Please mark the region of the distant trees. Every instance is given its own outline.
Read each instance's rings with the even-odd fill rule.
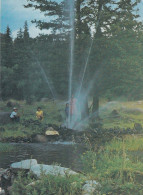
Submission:
[[[75,0],[75,53],[73,76],[73,82],[74,92],[79,87],[86,62],[88,68],[86,69],[81,91],[88,97],[89,94],[93,99],[93,106],[92,111],[98,113],[99,105],[99,99],[103,96],[111,99],[116,96],[125,96],[131,99],[143,97],[141,89],[143,86],[143,70],[142,66],[143,62],[142,53],[143,48],[142,44],[143,38],[143,24],[138,20],[138,15],[136,11],[136,7],[139,1],[129,0],[119,0],[115,1],[111,0],[106,1],[102,0]],[[69,25],[68,0],[59,1],[29,0],[26,8],[32,7],[39,10],[44,13],[48,20],[43,21],[35,19],[33,22],[41,29],[47,29],[50,33],[46,35],[41,35],[33,39],[30,37],[27,22],[24,25],[24,30],[20,29],[15,40],[12,40],[9,27],[7,29],[2,41],[2,95],[4,99],[9,98],[28,99],[29,97],[39,99],[42,97],[52,97],[49,87],[43,75],[40,66],[44,69],[56,97],[68,97],[69,57],[69,34],[70,30]],[[87,111],[87,103],[85,109]]]

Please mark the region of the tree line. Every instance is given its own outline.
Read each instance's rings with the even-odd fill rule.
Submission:
[[[143,59],[142,55],[143,47],[143,24],[139,19],[139,15],[137,11],[137,5],[141,2],[134,0],[88,0],[75,0],[75,39],[73,79],[73,94],[81,83],[85,65],[87,62],[87,67],[83,81],[81,92],[93,98],[93,111],[97,110],[99,105],[99,98],[104,97],[111,99],[117,97],[125,96],[129,99],[139,99],[143,98]],[[24,9],[32,8],[37,9],[44,13],[48,20],[43,21],[36,19],[32,21],[38,28],[50,30],[51,33],[45,35],[41,34],[35,38],[30,37],[27,23],[25,21],[24,30],[20,29],[15,40],[11,38],[9,26],[1,39],[2,55],[2,74],[1,91],[3,99],[13,98],[18,99],[26,99],[30,98],[38,100],[43,97],[53,98],[48,85],[49,84],[56,98],[68,98],[69,64],[69,46],[70,42],[69,7],[69,1],[65,0],[61,1],[37,0],[27,0],[27,4]],[[47,83],[41,70],[44,70],[48,79]],[[92,48],[89,55],[90,46]]]

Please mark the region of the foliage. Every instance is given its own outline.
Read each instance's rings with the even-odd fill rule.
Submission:
[[[81,177],[66,175],[68,176],[57,176],[47,175],[47,176],[43,174],[39,179],[37,182],[35,179],[31,179],[31,177],[29,174],[28,178],[23,177],[23,176],[20,172],[19,175],[17,179],[14,183],[12,187],[12,194],[18,195],[22,193],[24,195],[24,194],[39,195],[43,195],[47,194],[48,195],[52,194],[63,195],[77,195],[81,194],[81,188],[82,184],[84,181],[82,177],[80,178]]]
[[[88,177],[93,179],[97,181],[101,184],[100,190],[101,194],[123,194],[121,195],[130,194],[136,194],[141,195],[143,192],[142,185],[143,185],[142,181],[143,175],[143,166],[142,161],[140,161],[137,157],[136,159],[131,157],[132,156],[128,153],[130,149],[128,142],[129,143],[133,142],[132,143],[132,148],[137,151],[141,148],[143,149],[141,138],[136,137],[135,141],[132,141],[134,138],[130,136],[126,138],[122,141],[118,141],[118,139],[116,139],[108,143],[103,147],[102,145],[101,149],[97,152],[90,150],[83,154],[82,159],[84,167],[84,172]],[[136,147],[137,140],[139,140],[138,147]]]
[[[95,1],[75,0],[75,40],[73,79],[73,94],[80,85],[84,67],[86,63],[88,64],[83,82],[83,89],[87,92],[87,96],[97,96],[94,100],[94,112],[98,107],[98,97],[104,96],[108,96],[109,98],[125,96],[129,99],[139,99],[143,97],[142,88],[143,69],[142,68],[142,51],[143,29],[142,24],[138,19],[138,13],[135,11],[140,1],[126,1],[118,0],[117,2],[113,1]],[[12,40],[9,26],[2,39],[2,88],[2,99],[12,98],[26,100],[38,100],[44,97],[55,99],[68,97],[69,58],[70,44],[69,12],[70,6],[66,0],[61,1],[29,0],[25,8],[32,7],[39,10],[45,14],[45,18],[49,16],[50,20],[39,21],[35,20],[36,25],[41,29],[48,29],[51,33],[47,35],[41,35],[35,38],[30,38],[27,21],[24,25],[24,30],[20,29],[15,40]],[[91,46],[91,52],[88,51]]]

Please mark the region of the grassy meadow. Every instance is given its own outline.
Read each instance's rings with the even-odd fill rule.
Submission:
[[[65,117],[64,108],[65,110],[65,102],[61,101],[34,102],[34,103],[30,105],[26,104],[26,102],[22,101],[17,101],[11,100],[11,102],[15,102],[20,106],[17,106],[21,118],[20,123],[11,123],[3,125],[0,124],[0,137],[3,138],[12,137],[16,138],[17,137],[28,137],[35,133],[39,133],[43,132],[43,126],[46,124],[54,124],[58,126],[62,125],[64,123]],[[104,100],[103,99],[100,103],[100,110],[99,112],[103,128],[109,129],[110,128],[121,128],[119,129],[134,128],[134,123],[140,123],[143,127],[143,101],[125,102],[120,102],[118,101],[108,102]],[[44,117],[43,121],[41,121],[40,125],[35,125],[31,123],[29,124],[28,125],[26,121],[33,120],[33,121],[37,120],[35,115],[36,111],[39,106],[41,107],[44,113]],[[0,102],[0,107],[2,112],[11,112],[12,108],[7,107],[7,102]],[[112,113],[115,109],[119,115],[117,117],[112,114]],[[4,131],[1,131],[2,128],[3,129],[4,127]]]

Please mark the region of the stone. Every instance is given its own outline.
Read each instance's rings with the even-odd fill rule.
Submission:
[[[54,128],[53,127],[49,127],[48,126],[47,131],[54,131]]]
[[[24,160],[20,162],[12,163],[10,167],[10,168],[15,169],[26,169],[26,170],[31,168],[32,166],[37,165],[37,160],[35,159],[27,159],[29,160]]]
[[[13,108],[14,107],[20,107],[20,105],[16,102],[12,101],[8,101],[7,103],[7,107]]]
[[[0,195],[5,195],[5,191],[0,187]]]
[[[8,112],[0,112],[0,124],[6,124],[11,122],[10,115],[12,113]]]
[[[134,129],[138,131],[141,131],[143,129],[141,124],[139,123],[135,123],[134,125]]]
[[[55,176],[59,175],[63,176],[68,175],[74,175],[79,174],[73,171],[68,168],[66,168],[54,165],[50,165],[36,164],[38,165],[31,166],[30,170],[36,175],[39,177],[40,177],[41,173],[43,173],[47,175],[49,174],[52,175],[57,175]]]
[[[88,180],[88,182],[87,180],[82,188],[83,192],[82,195],[93,195],[93,194],[95,191],[97,187],[98,185],[99,187],[99,183],[94,180]]]
[[[116,118],[120,117],[120,116],[117,110],[114,109],[111,113],[111,116]]]
[[[49,131],[48,129],[45,133],[45,135],[48,135],[46,136],[51,135],[59,135],[59,132],[57,131]]]

